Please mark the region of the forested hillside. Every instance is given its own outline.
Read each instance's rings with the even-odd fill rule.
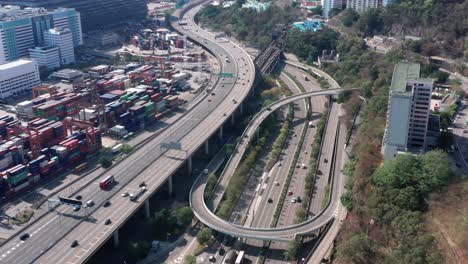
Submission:
[[[400,37],[407,35],[423,38],[421,42],[413,43],[423,55],[440,55],[455,58],[463,57],[468,60],[468,14],[468,1],[458,0],[402,0],[381,10],[372,10],[359,14],[350,9],[343,11],[340,15],[345,26],[353,27],[359,31],[362,36],[372,36],[376,34],[382,34]]]

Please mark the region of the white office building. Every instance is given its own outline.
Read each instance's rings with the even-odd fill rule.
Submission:
[[[12,62],[0,65],[0,99],[7,99],[14,95],[19,95],[24,93],[31,92],[32,88],[33,87],[41,84],[39,73],[39,70],[37,62],[33,60],[20,59]]]
[[[55,46],[59,48],[60,64],[61,66],[71,64],[75,62],[74,46],[73,41],[73,35],[70,29],[66,28],[54,28],[44,32],[44,41],[47,46]]]
[[[50,71],[54,70],[61,67],[60,60],[60,55],[59,48],[56,46],[46,46],[44,47],[37,47],[29,49],[29,57],[34,60],[38,63],[39,67],[43,67]]]
[[[346,3],[346,7],[354,9],[358,12],[363,12],[368,10],[368,9],[385,7],[387,5],[393,2],[393,0],[347,0]]]
[[[385,160],[391,159],[401,152],[411,151],[412,152],[420,152],[425,150],[426,146],[426,139],[430,110],[430,103],[433,85],[433,80],[426,78],[420,78],[420,64],[401,62],[396,65],[393,74],[389,97],[386,127],[383,140],[382,153]]]

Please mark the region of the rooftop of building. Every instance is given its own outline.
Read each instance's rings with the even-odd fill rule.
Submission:
[[[63,28],[57,27],[56,28],[52,28],[48,30],[48,33],[52,34],[56,34],[57,35],[71,33],[71,30],[67,28]]]
[[[24,65],[29,64],[34,61],[26,59],[20,59],[18,60],[17,60],[3,64],[0,64],[0,71],[3,70],[9,69],[14,67],[18,67]]]
[[[392,78],[391,87],[391,91],[398,92],[406,92],[406,81],[410,79],[415,80],[419,78],[420,74],[420,64],[416,63],[401,62],[396,65],[395,66]]]
[[[46,9],[41,7],[29,7],[21,8],[20,6],[10,5],[4,5],[0,7],[0,22],[11,21],[19,19],[34,17],[40,15],[44,15],[51,14],[64,11],[75,10],[68,8],[59,8],[51,10]]]
[[[58,49],[58,47],[56,46],[37,46],[33,48],[28,49],[30,50],[43,51],[48,51],[54,49]]]
[[[58,71],[57,71],[52,74],[54,76],[76,76],[83,75],[83,72],[78,70],[72,69],[63,69]]]

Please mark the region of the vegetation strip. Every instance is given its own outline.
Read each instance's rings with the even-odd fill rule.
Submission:
[[[301,151],[301,147],[304,142],[308,126],[304,125],[303,131],[302,131],[300,139],[295,152],[293,160],[289,169],[288,174],[277,205],[272,221],[270,225],[271,227],[275,227],[277,225],[279,218],[286,196],[295,168],[295,164],[296,164],[299,157]]]

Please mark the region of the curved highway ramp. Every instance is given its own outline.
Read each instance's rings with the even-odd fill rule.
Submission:
[[[207,175],[201,175],[196,181],[192,187],[190,194],[190,204],[196,217],[207,226],[220,232],[237,237],[270,241],[288,241],[297,235],[299,235],[311,233],[319,229],[335,217],[335,212],[339,205],[342,192],[343,192],[344,180],[340,169],[332,169],[332,184],[330,201],[325,209],[312,218],[302,223],[289,226],[273,228],[258,228],[246,227],[231,223],[224,220],[215,215],[207,206],[204,200],[204,192],[206,183]],[[255,132],[263,121],[274,111],[281,107],[301,99],[317,96],[336,96],[344,89],[330,89],[319,91],[309,92],[287,97],[272,104],[257,114],[250,123],[244,132],[241,139],[237,145],[235,153],[230,159],[224,172],[222,177],[231,177],[239,164],[241,159],[247,148],[248,142],[255,136]],[[341,168],[342,152],[341,146],[344,146],[343,136],[339,136],[340,128],[336,131],[326,131],[329,133],[336,133],[336,138],[334,146],[326,146],[334,149],[334,168]],[[332,116],[328,118],[339,118],[336,116]]]

